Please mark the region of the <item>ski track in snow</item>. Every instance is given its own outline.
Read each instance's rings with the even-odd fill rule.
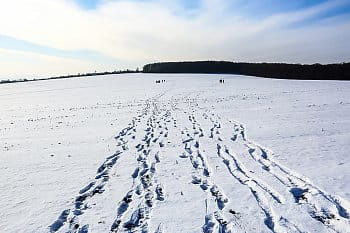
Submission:
[[[79,191],[70,209],[65,209],[49,227],[49,232],[89,232],[90,223],[83,221],[82,216],[89,211],[95,211],[91,201],[97,196],[109,191],[106,186],[113,177],[110,176],[111,171],[118,168],[120,159],[124,156],[134,156],[137,164],[130,176],[133,180],[132,185],[119,202],[110,204],[115,206],[115,212],[114,221],[109,223],[110,232],[150,232],[150,228],[156,230],[152,232],[166,232],[164,223],[152,227],[152,211],[161,203],[167,201],[166,186],[172,184],[160,183],[157,174],[157,167],[162,166],[162,160],[167,158],[162,151],[166,151],[169,143],[182,148],[182,153],[178,155],[178,159],[189,162],[192,167],[192,174],[182,174],[188,176],[188,182],[207,196],[205,200],[206,212],[197,214],[203,214],[202,228],[197,230],[205,233],[218,232],[245,232],[249,227],[244,220],[244,215],[239,215],[227,206],[232,206],[241,201],[231,197],[213,176],[216,172],[216,168],[211,164],[207,154],[210,146],[216,149],[216,156],[221,162],[220,166],[226,169],[227,173],[236,183],[232,182],[233,188],[239,185],[247,189],[264,218],[260,220],[267,227],[260,232],[309,232],[303,224],[283,213],[286,206],[296,213],[301,210],[309,216],[311,223],[317,225],[321,224],[327,232],[347,232],[350,228],[350,204],[345,200],[328,193],[315,185],[307,178],[291,170],[274,160],[274,153],[248,138],[246,129],[241,123],[230,119],[223,119],[211,110],[202,108],[194,97],[189,96],[177,99],[172,98],[168,101],[161,101],[167,91],[146,101],[146,105],[115,138],[118,149],[114,154],[106,158],[98,168],[95,178],[87,182],[86,186]],[[177,133],[182,136],[176,141],[168,142],[168,135]],[[237,146],[244,148],[244,152],[234,152]],[[232,133],[228,139],[224,137],[223,131]]]

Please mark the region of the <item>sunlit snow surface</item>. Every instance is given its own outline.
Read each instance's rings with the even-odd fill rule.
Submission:
[[[277,80],[228,75],[155,75],[133,74],[0,85],[0,232],[241,232],[350,232],[350,82],[330,81],[305,81]],[[219,78],[225,78],[225,84],[219,84]],[[165,79],[164,83],[156,84],[155,80]]]

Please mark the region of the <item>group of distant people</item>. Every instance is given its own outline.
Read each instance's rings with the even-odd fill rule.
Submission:
[[[221,83],[225,83],[225,80],[224,79],[220,79],[219,82]]]

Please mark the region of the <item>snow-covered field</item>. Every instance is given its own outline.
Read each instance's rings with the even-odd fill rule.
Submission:
[[[228,75],[153,75],[135,74],[22,83],[0,86],[0,232],[190,232],[350,232],[350,82],[328,81],[304,81],[276,80]],[[159,78],[167,81],[160,84],[154,84]],[[220,84],[218,80],[225,76],[225,84]]]

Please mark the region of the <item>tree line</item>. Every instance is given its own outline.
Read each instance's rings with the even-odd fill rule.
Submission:
[[[123,70],[108,72],[102,72],[82,73],[44,78],[27,79],[27,78],[12,80],[7,79],[0,81],[0,84],[24,82],[36,81],[82,77],[129,73],[137,73],[141,72],[146,73],[196,73],[219,74],[231,74],[255,76],[260,77],[284,79],[315,80],[350,80],[350,63],[325,64],[327,65],[317,64],[308,65],[302,64],[270,63],[242,63],[223,61],[193,61],[191,62],[163,62],[148,64],[144,66],[142,71],[137,70]]]
[[[139,71],[138,69],[134,70],[130,70],[128,69],[126,70],[113,71],[109,72],[110,71],[102,72],[82,73],[67,75],[57,76],[45,78],[39,78],[27,79],[27,78],[11,80],[9,79],[0,80],[0,84],[15,83],[24,82],[41,81],[46,80],[63,79],[81,77],[97,76],[104,75],[119,74],[130,73],[139,73]]]
[[[316,64],[309,65],[301,64],[271,63],[240,63],[224,61],[195,61],[191,62],[164,62],[148,64],[143,67],[143,73],[203,73],[214,74],[212,73],[229,74],[246,75],[270,78],[287,79],[314,80],[350,80],[350,63],[326,64],[328,65]]]

